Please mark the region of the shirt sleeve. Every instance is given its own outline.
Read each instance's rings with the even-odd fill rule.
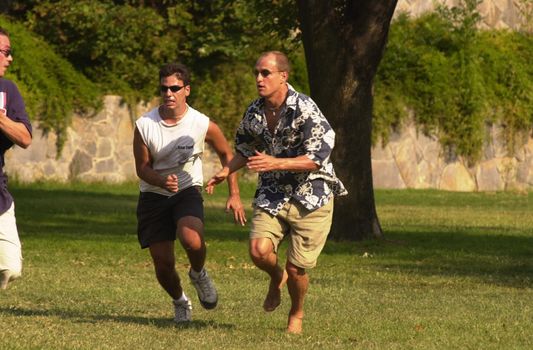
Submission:
[[[333,149],[335,141],[335,133],[326,119],[314,101],[313,101],[309,97],[299,100],[299,108],[300,116],[304,121],[302,125],[304,138],[303,145],[307,156],[314,162],[321,167],[325,161],[329,158]]]
[[[259,120],[255,118],[255,114],[252,112],[253,108],[249,108],[244,115],[237,130],[235,138],[235,148],[242,156],[247,158],[251,156],[255,155],[255,150],[262,152],[265,148],[263,144],[261,135],[264,128]]]
[[[11,83],[7,92],[7,116],[12,120],[24,124],[31,135],[32,133],[32,127],[28,116],[26,112],[25,105],[22,97],[16,85]]]

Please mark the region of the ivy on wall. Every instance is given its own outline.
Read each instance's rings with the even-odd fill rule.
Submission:
[[[509,150],[513,149],[517,135],[531,130],[533,126],[533,66],[530,62],[533,52],[533,38],[527,33],[476,29],[480,18],[476,8],[478,0],[464,1],[464,6],[450,9],[441,7],[438,11],[413,20],[402,14],[392,25],[387,48],[377,74],[375,85],[374,140],[380,139],[386,143],[391,131],[406,121],[408,114],[412,110],[415,123],[426,134],[436,135],[445,149],[456,155],[461,155],[472,161],[479,159],[485,137],[486,124],[499,123],[504,127]]]
[[[77,71],[69,62],[56,54],[53,48],[44,41],[38,38],[30,32],[22,25],[8,20],[0,15],[0,26],[8,31],[13,51],[13,61],[6,74],[6,78],[15,81],[25,101],[28,114],[33,121],[39,115],[40,125],[44,132],[53,131],[57,136],[57,149],[61,150],[65,141],[66,129],[69,125],[73,112],[91,114],[98,110],[101,105],[101,96],[99,87]]]

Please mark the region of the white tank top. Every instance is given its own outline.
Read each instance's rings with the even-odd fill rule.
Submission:
[[[165,177],[170,174],[176,174],[178,178],[178,192],[192,186],[202,186],[203,182],[202,163],[202,157],[205,139],[209,123],[209,118],[191,107],[189,105],[186,114],[176,125],[168,125],[161,118],[157,107],[140,117],[136,122],[136,126],[145,144],[148,148],[152,159],[152,168],[159,174]],[[140,179],[140,192],[152,192],[168,196],[176,194],[160,187],[150,184]]]

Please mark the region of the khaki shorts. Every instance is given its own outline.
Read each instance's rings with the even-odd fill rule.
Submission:
[[[331,227],[333,211],[333,198],[327,204],[320,208],[313,211],[308,210],[300,204],[291,200],[284,206],[277,216],[274,216],[260,208],[254,208],[252,223],[252,228],[250,234],[250,239],[265,238],[271,239],[276,253],[280,243],[286,235],[290,235],[289,247],[287,251],[287,260],[296,266],[306,269],[315,267],[318,257],[324,246]]]

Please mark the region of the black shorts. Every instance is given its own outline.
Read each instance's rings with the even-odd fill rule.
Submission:
[[[165,241],[172,241],[176,240],[176,233],[177,223],[180,218],[187,216],[191,216],[199,218],[202,222],[204,221],[203,200],[201,193],[201,187],[194,186],[183,190],[176,194],[170,197],[150,192],[140,192],[137,209],[138,230],[137,228],[138,239],[142,249],[146,248],[153,243]]]

